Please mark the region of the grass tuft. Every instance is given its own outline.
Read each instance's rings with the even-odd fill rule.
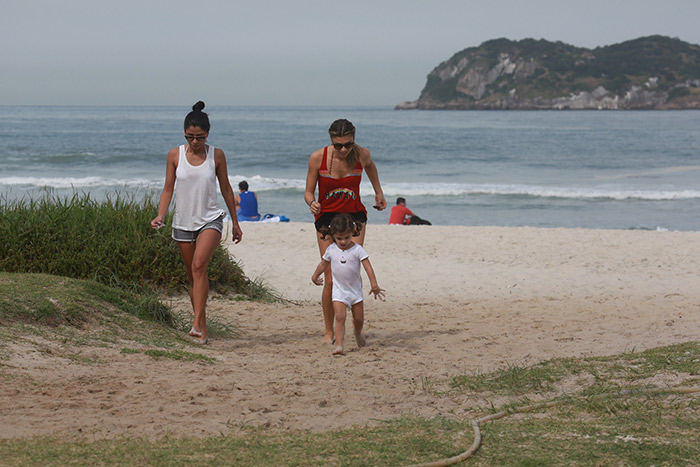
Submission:
[[[146,291],[138,292],[106,286],[94,281],[80,280],[43,274],[18,274],[0,273],[0,289],[4,292],[0,297],[0,324],[7,325],[17,321],[32,324],[44,325],[53,327],[68,326],[80,328],[92,321],[101,313],[113,314],[117,309],[139,318],[174,327],[177,321],[170,308],[159,301],[155,294]]]
[[[90,194],[75,194],[71,197],[56,197],[46,194],[38,199],[7,200],[0,198],[0,263],[0,271],[22,273],[41,273],[96,281],[102,284],[173,291],[183,291],[189,286],[177,245],[170,237],[172,213],[166,219],[166,226],[155,232],[149,222],[157,213],[157,202],[150,196],[146,196],[140,201],[135,200],[134,195],[118,193],[108,196],[101,202],[94,200]],[[222,293],[232,292],[246,294],[257,288],[245,275],[223,247],[219,246],[213,255],[209,272],[212,290]]]

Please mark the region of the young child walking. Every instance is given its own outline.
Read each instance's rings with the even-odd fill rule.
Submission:
[[[349,214],[337,214],[330,223],[330,234],[334,241],[326,250],[312,277],[312,282],[317,285],[323,285],[323,275],[327,268],[331,266],[332,284],[332,301],[334,312],[334,331],[337,346],[332,355],[344,355],[344,344],[345,326],[347,307],[351,308],[356,343],[360,347],[364,346],[366,342],[362,334],[364,319],[364,314],[361,271],[362,264],[369,279],[371,287],[370,293],[376,298],[385,299],[384,290],[379,287],[367,253],[362,246],[353,242],[352,237],[357,236],[362,225],[354,222]]]

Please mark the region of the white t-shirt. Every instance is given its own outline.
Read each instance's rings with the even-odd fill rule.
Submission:
[[[323,259],[330,262],[333,282],[332,297],[332,301],[339,301],[351,306],[363,300],[361,272],[361,261],[365,259],[369,256],[362,246],[356,243],[352,247],[347,250],[342,250],[333,242],[326,250]]]

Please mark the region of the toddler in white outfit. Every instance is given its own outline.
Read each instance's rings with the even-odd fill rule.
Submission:
[[[352,236],[359,234],[357,225],[348,214],[338,214],[332,220],[330,226],[330,232],[334,241],[326,250],[312,277],[312,282],[317,285],[323,285],[323,274],[330,265],[333,284],[332,291],[332,298],[335,315],[334,322],[334,330],[337,342],[333,355],[344,355],[344,342],[345,324],[347,307],[351,308],[356,341],[359,347],[365,346],[365,340],[361,333],[364,321],[363,295],[362,290],[361,265],[365,268],[371,286],[370,293],[383,300],[385,291],[379,287],[367,253],[362,246],[352,241]]]

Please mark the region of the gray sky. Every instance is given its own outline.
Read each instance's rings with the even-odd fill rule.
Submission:
[[[139,105],[189,105],[201,98],[209,105],[392,105],[417,98],[430,70],[459,51],[502,36],[514,40],[526,38],[545,39],[591,48],[655,34],[676,37],[695,44],[700,44],[700,0],[425,0],[360,0],[339,2],[330,0],[203,0],[199,1],[163,0],[0,0],[0,38],[1,42],[0,105]]]

